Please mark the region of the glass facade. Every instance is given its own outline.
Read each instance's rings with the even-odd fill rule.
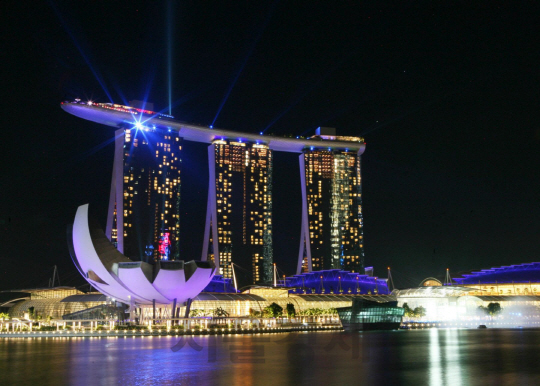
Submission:
[[[310,148],[304,151],[304,165],[309,231],[309,240],[313,270],[341,269],[353,272],[363,273],[364,259],[361,175],[360,158],[359,153],[342,150],[319,149]],[[307,260],[305,257],[302,266],[302,272],[308,272]]]
[[[110,197],[114,204],[110,206],[112,221],[110,239],[123,254],[137,261],[153,262],[159,260],[178,260],[180,256],[180,212],[181,160],[182,140],[175,134],[162,130],[146,129],[125,129],[120,134],[123,143],[121,148],[117,146],[116,151],[122,151],[120,162],[116,161],[119,154],[115,154],[115,164],[113,174],[113,189],[120,190]],[[116,185],[114,173],[121,174],[121,181],[116,174]],[[118,232],[122,232],[121,239]]]
[[[351,307],[345,307],[337,309],[338,314],[344,326],[349,325],[353,326],[355,325],[361,329],[370,329],[370,324],[375,324],[374,328],[377,328],[376,324],[385,325],[389,327],[395,326],[395,328],[399,327],[404,313],[404,309],[397,306],[397,301],[395,301],[380,303],[363,299],[354,299]],[[364,328],[360,325],[365,325]]]
[[[272,242],[272,151],[265,145],[234,141],[218,140],[213,143],[215,162],[215,172],[218,243],[220,256],[220,270],[219,274],[226,278],[232,278],[232,263],[236,264],[242,268],[251,270],[252,278],[249,282],[239,276],[240,286],[247,284],[270,282],[272,274],[273,251]],[[208,258],[213,259],[213,253],[210,249]]]
[[[68,314],[62,316],[62,320],[78,320],[105,319],[116,320],[120,321],[128,318],[130,314],[126,314],[125,310],[127,309],[127,306],[118,307],[114,305],[108,304],[100,304],[95,306]]]
[[[52,298],[48,299],[33,299],[20,302],[13,306],[9,311],[10,318],[23,318],[33,309],[35,315],[41,317],[44,321],[49,317],[56,319],[61,319],[65,315],[84,310],[101,305],[104,302],[62,302],[62,298]]]

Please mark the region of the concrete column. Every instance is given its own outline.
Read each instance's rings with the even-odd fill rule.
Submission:
[[[208,193],[207,208],[207,212],[205,224],[205,229],[204,234],[202,255],[201,257],[201,261],[207,261],[208,257],[208,253],[210,234],[211,225],[212,217],[212,209],[210,193],[210,187]],[[208,167],[212,167],[211,165]]]
[[[216,271],[219,272],[220,259],[219,252],[219,241],[218,236],[217,215],[216,190],[215,163],[215,145],[213,144],[208,147],[209,177],[209,188],[208,195],[207,212],[203,245],[203,250],[201,258],[202,261],[207,261],[210,229],[211,227],[212,230],[214,261],[216,267]],[[212,226],[209,226],[211,222]]]
[[[175,316],[176,312],[176,304],[177,300],[178,299],[174,298],[172,308],[171,318],[172,320]],[[173,323],[174,325],[174,320]]]
[[[298,260],[297,267],[297,274],[301,274],[302,264],[305,250],[308,268],[308,272],[312,272],[312,265],[310,244],[309,225],[308,217],[307,198],[305,167],[304,152],[299,157],[300,169],[302,200],[301,234],[300,241],[300,247]]]
[[[124,252],[123,217],[123,172],[124,142],[125,133],[123,129],[120,129],[115,132],[115,148],[111,186],[108,216],[106,228],[106,236],[111,240],[112,228],[112,222],[114,210],[114,206],[116,203],[117,211],[116,221],[117,223],[117,250],[122,253]]]
[[[130,303],[129,305],[130,317],[129,315],[130,322],[134,322],[135,321],[135,317],[136,311],[134,301],[132,297],[130,296],[129,295],[129,299]]]
[[[192,302],[192,300],[190,297],[186,302],[185,318],[189,318],[190,310]]]

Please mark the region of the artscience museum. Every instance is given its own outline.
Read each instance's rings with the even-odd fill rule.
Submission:
[[[68,230],[68,242],[73,260],[80,273],[91,285],[102,293],[125,304],[134,305],[165,305],[172,304],[181,306],[195,297],[209,284],[215,274],[215,267],[212,261],[159,261],[152,265],[142,261],[134,261],[120,253],[108,239],[102,229],[88,216],[89,204],[80,206],[77,210],[73,225]]]

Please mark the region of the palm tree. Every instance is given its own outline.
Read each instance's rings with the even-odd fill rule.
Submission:
[[[213,314],[216,317],[228,317],[229,315],[229,313],[225,311],[222,307],[216,307],[218,308],[214,309]]]

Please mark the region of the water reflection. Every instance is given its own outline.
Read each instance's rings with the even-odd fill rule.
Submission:
[[[460,347],[459,334],[460,330],[454,329],[449,329],[443,330],[433,329],[429,331],[429,382],[430,386],[452,385],[462,385],[467,384],[462,376],[462,369],[466,367],[460,355]]]
[[[445,330],[440,330],[440,333],[445,335],[445,345],[444,343],[445,351],[445,368],[444,372],[445,374],[446,384],[456,384],[463,385],[464,381],[462,377],[462,366],[461,364],[462,360],[460,354],[460,345],[458,331],[457,329],[449,329]]]
[[[121,384],[147,385],[162,384],[199,385],[229,385],[234,384],[251,385],[278,384],[283,385],[314,384],[347,384],[358,383],[376,385],[403,384],[456,385],[479,384],[540,384],[539,352],[540,342],[540,331],[532,330],[431,330],[419,331],[352,333],[303,333],[206,337],[194,337],[175,352],[170,349],[180,341],[173,337],[73,339],[0,339],[0,384],[56,385]]]
[[[430,366],[429,371],[429,382],[430,386],[438,386],[442,385],[441,357],[440,353],[439,338],[439,330],[435,329],[431,329],[429,333],[430,334],[429,353],[429,362]]]

